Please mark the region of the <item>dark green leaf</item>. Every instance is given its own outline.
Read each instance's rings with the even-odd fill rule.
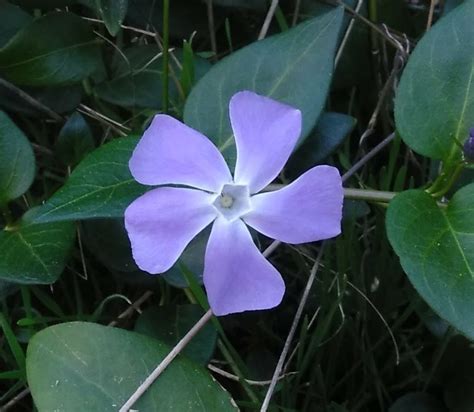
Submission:
[[[298,176],[310,168],[321,162],[337,149],[338,147],[352,131],[356,123],[356,119],[350,116],[344,114],[331,112],[324,112],[321,116],[315,128],[304,142],[295,152],[291,157],[287,166],[292,176]]]
[[[445,160],[461,151],[455,140],[464,141],[468,135],[468,129],[474,126],[474,61],[472,57],[474,53],[474,24],[474,1],[468,1],[440,20],[421,40],[413,52],[403,73],[398,90],[395,105],[395,117],[397,129],[405,143],[418,153],[432,158]]]
[[[91,130],[82,115],[77,112],[72,114],[61,130],[56,145],[56,151],[60,159],[67,165],[75,165],[88,153],[94,149],[94,142]]]
[[[174,346],[192,327],[201,318],[204,313],[202,309],[199,305],[188,304],[186,305],[169,305],[150,308],[143,312],[137,320],[135,327],[135,331],[157,339],[170,346]],[[208,323],[193,339],[186,347],[183,352],[186,356],[200,364],[205,365],[208,363],[214,351],[217,337],[217,331],[211,323]]]
[[[131,156],[132,152],[138,141],[136,137],[127,137],[117,139],[97,149],[91,153],[77,166],[64,186],[55,193],[45,204],[30,211],[24,216],[23,220],[38,223],[87,219],[105,217],[121,217],[126,207],[136,198],[145,192],[146,187],[138,184],[131,175],[128,166],[128,162]]]
[[[474,222],[472,208],[474,201],[474,183],[457,191],[446,208],[440,208],[432,197],[422,190],[409,190],[398,195],[390,202],[386,223],[389,240],[400,259],[401,263],[411,282],[420,294],[437,313],[470,338],[474,338],[474,246]]]
[[[0,4],[0,14],[1,18],[0,33],[0,48],[4,46],[20,29],[31,21],[32,17],[18,6],[10,4],[3,0]]]
[[[30,186],[33,181],[35,173],[35,160],[32,148],[27,138],[23,133],[4,112],[0,111],[0,205],[21,196]]]
[[[75,237],[75,226],[69,222],[25,225],[9,230],[0,231],[0,248],[2,255],[0,262],[0,279],[6,280],[17,283],[42,284],[52,283],[58,279],[64,268]]]
[[[232,163],[235,159],[235,146],[228,116],[228,103],[233,94],[242,90],[251,90],[284,102],[300,109],[303,115],[303,128],[301,142],[315,125],[325,102],[333,69],[334,52],[343,15],[342,7],[317,17],[283,33],[252,44],[230,55],[214,66],[197,84],[187,99],[183,118],[187,124],[200,131],[211,139]]]
[[[90,323],[72,322],[49,327],[35,335],[28,346],[27,355],[27,378],[34,402],[39,411],[112,411],[116,412],[170,350],[168,347],[159,341],[136,333]],[[181,356],[174,360],[164,373],[153,384],[133,407],[140,411],[221,411],[237,411],[231,398],[203,367]]]
[[[447,412],[447,410],[443,403],[438,400],[431,395],[423,392],[412,392],[402,396],[395,401],[393,405],[389,408],[389,412]]]
[[[127,12],[128,0],[96,0],[96,7],[100,14],[109,32],[114,37],[118,32]]]
[[[81,18],[71,13],[61,12],[53,12],[35,20],[17,33],[0,51],[0,73],[9,80],[17,84],[35,86],[68,84],[81,81],[100,69],[102,63],[97,40],[88,24]]]

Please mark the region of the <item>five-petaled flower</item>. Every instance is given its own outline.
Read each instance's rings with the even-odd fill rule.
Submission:
[[[134,259],[142,270],[154,274],[166,272],[177,260],[190,241],[207,226],[213,223],[205,254],[203,279],[211,308],[216,315],[271,308],[279,304],[284,294],[285,286],[281,276],[272,264],[263,256],[254,243],[247,225],[270,238],[294,244],[316,241],[337,236],[340,232],[343,197],[341,178],[337,168],[324,165],[310,169],[292,183],[277,191],[258,193],[276,178],[292,152],[300,135],[302,122],[300,110],[248,91],[242,91],[234,95],[230,101],[229,112],[237,149],[235,172],[233,177],[221,154],[208,138],[168,115],[156,115],[135,149],[129,164],[132,175],[139,183],[147,185],[179,185],[180,187],[158,187],[137,198],[125,211],[125,224],[131,242]]]

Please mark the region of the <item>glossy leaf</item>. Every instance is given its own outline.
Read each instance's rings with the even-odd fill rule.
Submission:
[[[53,12],[35,20],[18,32],[0,51],[0,74],[9,80],[20,85],[40,86],[45,85],[60,85],[78,82],[91,75],[101,68],[102,63],[97,40],[87,22],[72,13],[62,12]]]
[[[228,116],[228,104],[232,95],[241,90],[251,90],[296,107],[302,111],[303,119],[303,130],[300,142],[304,139],[315,125],[325,102],[332,74],[335,49],[343,14],[342,8],[338,8],[312,19],[288,31],[254,43],[228,56],[213,67],[197,84],[191,92],[185,106],[184,119],[187,124],[209,137],[231,161],[235,161],[235,146]]]
[[[30,211],[24,216],[23,221],[41,223],[49,222],[88,219],[104,217],[122,217],[125,209],[135,198],[144,193],[147,188],[137,183],[130,174],[128,163],[132,152],[138,141],[136,137],[126,137],[117,139],[97,149],[86,157],[73,172],[64,186],[42,205]]]
[[[460,151],[456,141],[465,141],[468,136],[468,129],[474,126],[474,62],[472,58],[474,51],[474,24],[474,2],[468,1],[442,19],[422,38],[413,52],[403,73],[397,93],[395,105],[395,117],[397,129],[405,143],[418,153],[432,158],[444,160]]]
[[[474,200],[474,184],[470,184],[457,192],[452,198],[446,208],[440,208],[432,197],[421,190],[411,190],[400,193],[390,202],[386,223],[389,240],[400,259],[402,266],[415,288],[426,301],[437,313],[470,338],[474,338],[474,256],[474,220],[472,216],[472,207]]]
[[[149,308],[142,313],[135,324],[135,331],[149,336],[159,340],[172,347],[185,335],[204,314],[203,309],[198,305],[188,304],[186,305],[169,305]],[[183,350],[183,354],[195,361],[201,364],[206,365],[209,361],[214,351],[217,337],[217,331],[211,323],[208,323],[193,339]]]
[[[169,351],[169,347],[157,340],[132,332],[91,323],[71,322],[50,327],[35,335],[28,346],[26,363],[28,383],[36,406],[40,412],[47,411],[117,411]],[[141,411],[220,411],[224,412],[237,410],[231,398],[203,367],[183,357],[177,357],[132,408]]]
[[[67,165],[75,165],[88,153],[94,149],[94,142],[91,130],[85,119],[80,113],[77,112],[72,114],[61,130],[56,145],[56,151],[60,159]]]
[[[67,222],[56,223],[23,225],[16,228],[0,232],[0,247],[2,259],[0,259],[0,279],[16,283],[41,284],[48,284],[56,281],[65,267],[75,236],[75,229],[74,224]]]
[[[118,32],[127,12],[128,0],[96,0],[96,7],[100,14],[108,30],[111,35],[115,36]]]
[[[35,173],[35,160],[32,148],[30,143],[24,134],[4,112],[0,111],[0,205],[16,198],[20,196],[27,191],[33,181]]]

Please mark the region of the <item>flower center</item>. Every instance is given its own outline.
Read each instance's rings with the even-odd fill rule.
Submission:
[[[239,185],[227,184],[222,187],[221,193],[217,195],[213,203],[213,205],[220,215],[230,221],[234,221],[251,210],[250,196],[248,187],[244,185]]]
[[[221,193],[220,198],[220,203],[221,207],[226,208],[230,208],[232,207],[234,202],[234,198],[228,194],[226,193]]]

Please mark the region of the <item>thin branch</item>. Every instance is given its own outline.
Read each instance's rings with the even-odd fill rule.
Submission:
[[[342,55],[342,53],[345,47],[349,37],[351,33],[355,23],[355,18],[353,17],[350,22],[345,33],[338,50],[335,59],[335,65],[336,67]],[[358,2],[354,10],[355,14],[359,14],[360,9],[364,2],[364,0],[358,0]]]
[[[304,308],[317,273],[319,266],[319,264],[322,258],[324,247],[324,241],[321,245],[317,258],[312,268],[304,291],[298,307],[282,351],[273,375],[271,383],[268,389],[260,411],[261,412],[266,412],[268,409],[270,401],[276,386],[292,342]]]
[[[431,0],[430,5],[427,22],[426,31],[427,31],[431,28],[433,21],[434,11],[436,3],[436,0]]]
[[[129,316],[135,311],[140,312],[140,306],[153,295],[153,291],[147,291],[138,299],[123,312],[114,320],[109,323],[108,326],[115,326],[118,324],[119,320],[123,319]]]
[[[0,78],[0,85],[4,86],[7,89],[11,92],[15,94],[33,107],[47,115],[52,119],[56,121],[63,121],[62,117],[51,109],[40,102],[19,88],[4,79]]]
[[[217,367],[212,364],[208,364],[207,367],[210,370],[224,377],[237,382],[240,382],[242,379],[236,375],[230,373]],[[270,384],[272,380],[256,381],[257,380],[244,379],[247,384],[254,386],[266,386]],[[278,377],[278,381],[290,376],[294,375],[299,373],[297,372],[289,372]]]
[[[128,412],[129,410],[134,404],[161,374],[182,350],[213,316],[212,311],[209,309],[201,318],[186,334],[174,347],[170,352],[160,363],[154,370],[137,389],[127,401],[120,409],[119,412]]]
[[[278,7],[279,0],[272,0],[272,2],[266,16],[257,40],[261,40],[266,37],[270,24],[276,11],[277,5]]]
[[[29,388],[25,388],[24,390],[19,393],[7,403],[2,407],[0,409],[1,412],[5,412],[15,405],[15,404],[28,395],[29,395],[30,391]]]
[[[395,131],[385,138],[377,145],[357,162],[342,176],[342,182],[345,182],[362,167],[371,159],[376,155],[384,148],[393,140],[395,136]]]

